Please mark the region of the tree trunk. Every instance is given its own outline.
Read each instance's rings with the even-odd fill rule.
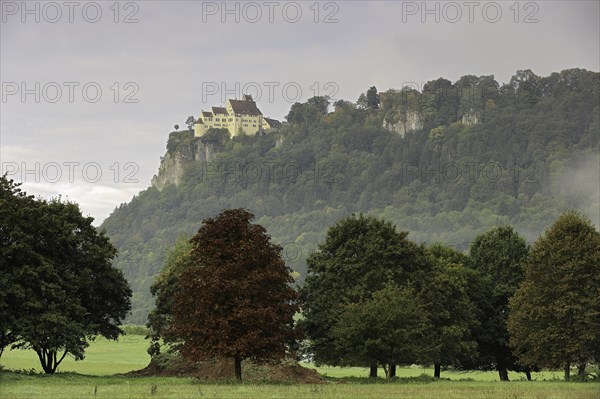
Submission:
[[[389,371],[386,364],[384,362],[382,365],[383,371],[384,369],[385,378],[388,379],[389,377]]]
[[[570,381],[570,362],[567,362],[564,367],[564,375],[565,381]]]
[[[66,350],[63,354],[60,359],[57,359],[57,352],[53,350],[40,349],[35,351],[36,352],[40,361],[41,365],[43,369],[46,374],[54,374],[57,368],[62,361],[65,357],[68,352]]]
[[[586,374],[586,363],[583,362],[578,365],[578,377],[583,378],[585,378]]]
[[[51,352],[44,350],[39,350],[41,351],[37,351],[41,364],[42,368],[46,374],[54,374],[55,370],[55,367],[53,367],[52,362],[52,356]]]
[[[531,381],[532,377],[531,379],[531,374],[530,370],[526,370],[525,372],[527,380],[530,381]]]
[[[240,356],[236,354],[234,358],[235,375],[237,380],[240,381],[242,380],[242,373],[241,364],[242,360]]]
[[[389,377],[391,378],[396,377],[396,368],[397,368],[395,363],[390,363],[389,366]]]
[[[45,353],[41,350],[36,350],[36,354],[37,354],[41,364],[42,368],[46,374],[50,374],[52,373],[47,370],[47,365]]]
[[[498,369],[500,381],[509,381],[508,372],[506,368],[504,367],[502,367]]]
[[[377,364],[372,364],[370,367],[369,377],[372,378],[377,378],[378,369]]]
[[[435,363],[434,366],[434,378],[435,378],[439,379],[441,375],[441,364],[439,363]]]

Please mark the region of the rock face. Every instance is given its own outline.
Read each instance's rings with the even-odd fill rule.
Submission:
[[[159,169],[158,174],[153,177],[151,182],[152,186],[157,188],[160,192],[166,186],[170,184],[178,185],[181,181],[186,166],[194,161],[207,162],[211,162],[214,156],[214,151],[212,143],[204,143],[199,140],[189,143],[178,146],[173,152],[167,151],[164,157],[161,157],[161,163]]]
[[[476,124],[479,122],[479,118],[477,114],[472,110],[471,111],[463,115],[461,121],[464,125],[471,125]]]
[[[423,128],[423,123],[420,114],[415,110],[407,110],[400,118],[398,122],[394,123],[387,121],[384,119],[383,123],[383,127],[395,132],[396,132],[402,136],[404,136],[406,132],[412,131],[419,130]]]

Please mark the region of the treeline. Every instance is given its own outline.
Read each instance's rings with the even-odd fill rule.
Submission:
[[[225,211],[214,218],[207,219],[191,240],[180,240],[170,252],[164,268],[152,287],[157,305],[148,318],[152,341],[149,351],[156,364],[180,356],[194,361],[221,358],[235,358],[236,376],[241,379],[241,361],[247,358],[256,362],[279,360],[299,355],[318,364],[371,367],[370,377],[376,377],[378,368],[383,367],[387,379],[394,377],[397,365],[415,364],[434,365],[434,377],[440,378],[442,369],[467,370],[497,370],[501,380],[508,381],[508,371],[524,372],[531,380],[531,371],[562,368],[568,381],[572,365],[577,366],[579,380],[587,379],[586,367],[600,360],[600,236],[589,220],[574,211],[565,212],[531,247],[511,226],[494,227],[476,237],[467,255],[441,244],[427,246],[411,241],[407,232],[382,219],[361,215],[343,218],[329,228],[325,238],[308,258],[308,272],[305,283],[297,296],[290,288],[290,269],[284,266],[281,247],[273,244],[262,225],[249,223],[253,215],[242,209]]]
[[[600,74],[573,68],[544,78],[527,71],[518,71],[508,84],[501,85],[491,76],[466,76],[453,83],[443,78],[427,83],[420,91],[410,88],[387,92],[381,97],[372,88],[355,103],[341,100],[331,104],[326,98],[316,97],[292,106],[283,127],[264,136],[238,136],[231,138],[215,130],[203,139],[214,146],[217,155],[210,163],[194,162],[186,165],[182,183],[162,189],[149,188],[115,210],[102,226],[120,251],[116,264],[124,272],[134,291],[130,322],[144,323],[153,301],[149,290],[162,265],[167,250],[179,236],[193,234],[199,221],[228,208],[249,208],[284,249],[286,262],[296,271],[300,284],[307,274],[306,257],[324,237],[329,225],[353,212],[382,217],[411,231],[411,237],[418,242],[442,242],[464,251],[477,235],[494,225],[514,225],[530,242],[566,209],[577,209],[597,223],[599,202],[596,182],[598,174],[598,138],[600,134]],[[170,135],[168,150],[172,154],[186,150],[195,139],[185,132],[175,132]],[[412,119],[416,129],[402,135],[393,130]]]

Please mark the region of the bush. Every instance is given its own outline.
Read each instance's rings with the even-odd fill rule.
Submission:
[[[226,144],[230,141],[230,134],[228,129],[209,128],[205,134],[200,138],[203,143],[208,143],[213,145],[217,150],[223,149]]]
[[[123,325],[121,328],[126,335],[141,335],[148,336],[150,332],[149,328],[145,326],[141,325]]]
[[[178,364],[182,362],[182,358],[179,352],[177,351],[166,350],[152,356],[151,364],[161,370],[169,369],[174,367]]]

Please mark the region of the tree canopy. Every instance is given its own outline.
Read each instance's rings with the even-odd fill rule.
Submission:
[[[537,364],[544,367],[565,369],[565,380],[570,379],[570,367],[573,362],[584,367],[586,363],[600,360],[600,232],[585,218],[575,211],[570,211],[565,213],[549,228],[545,232],[533,246],[530,257],[524,266],[524,279],[511,300],[508,326],[510,333],[510,342],[522,364]]]
[[[180,277],[183,271],[190,265],[192,245],[190,241],[184,237],[180,237],[173,247],[169,249],[164,267],[159,275],[150,289],[152,294],[155,298],[155,308],[149,313],[147,326],[150,331],[151,343],[147,352],[152,356],[157,355],[161,352],[161,346],[166,345],[175,345],[167,349],[177,349],[178,338],[169,334],[169,328],[171,321],[174,298],[179,286]]]
[[[473,267],[481,273],[486,294],[479,298],[478,306],[482,308],[480,326],[477,336],[479,355],[478,366],[483,369],[494,368],[499,372],[500,380],[508,381],[508,370],[524,370],[518,363],[508,344],[509,337],[506,323],[508,314],[508,300],[516,291],[523,278],[522,266],[528,254],[528,247],[524,239],[510,226],[502,226],[490,229],[476,238],[470,248],[470,253]]]
[[[36,351],[45,373],[53,373],[68,353],[78,360],[83,359],[89,338],[99,335],[115,340],[121,333],[120,322],[130,309],[131,291],[122,273],[111,265],[117,251],[104,233],[96,230],[92,225],[93,218],[83,216],[77,204],[56,199],[48,201],[40,199],[34,200],[21,192],[13,182],[2,177],[0,185],[1,216],[0,241],[0,280],[11,287],[1,297],[0,311],[9,313],[2,323],[3,337],[10,333],[13,348],[27,348]]]
[[[308,274],[304,285],[301,290],[302,309],[304,315],[303,326],[310,340],[310,350],[316,362],[333,365],[360,365],[367,366],[376,365],[379,360],[365,345],[360,360],[354,346],[347,339],[339,340],[341,336],[332,334],[339,317],[350,304],[360,303],[366,308],[379,305],[369,302],[376,291],[382,290],[389,284],[406,287],[409,282],[413,282],[416,290],[422,288],[423,281],[430,268],[422,248],[407,239],[408,232],[397,232],[395,226],[386,221],[361,215],[353,215],[339,221],[328,230],[325,240],[308,259]]]
[[[272,243],[262,225],[250,223],[254,215],[243,209],[225,210],[216,217],[204,220],[202,226],[190,242],[192,246],[190,258],[180,275],[173,301],[170,333],[182,341],[180,351],[184,357],[194,360],[204,360],[214,358],[230,358],[234,360],[236,378],[241,379],[241,362],[245,359],[261,362],[281,359],[286,356],[298,336],[293,317],[297,310],[296,292],[290,285],[293,281],[290,270],[285,264],[281,256],[282,247]]]
[[[430,326],[429,315],[423,300],[414,290],[409,287],[402,288],[388,283],[384,288],[375,292],[369,297],[362,300],[344,305],[337,320],[332,328],[331,335],[335,343],[345,355],[348,364],[359,364],[364,363],[364,359],[371,359],[385,368],[387,378],[395,376],[395,365],[400,364],[412,364],[423,358],[423,353],[429,348],[428,333]]]
[[[34,255],[31,250],[30,233],[27,226],[34,223],[34,215],[29,211],[37,205],[33,196],[29,196],[19,188],[19,184],[0,175],[0,306],[0,357],[5,348],[18,340],[18,335],[15,329],[15,324],[20,312],[16,309],[21,303],[23,296],[19,286],[13,283],[13,275],[16,271],[15,265],[29,263]]]
[[[480,326],[478,308],[475,300],[476,296],[474,292],[480,277],[478,273],[470,267],[470,261],[469,257],[454,249],[440,244],[435,244],[426,249],[429,260],[433,266],[433,276],[423,294],[431,322],[430,333],[432,352],[430,356],[434,366],[434,377],[440,378],[441,366],[447,367],[462,368],[470,364],[477,355],[477,345],[474,335],[474,330]]]

